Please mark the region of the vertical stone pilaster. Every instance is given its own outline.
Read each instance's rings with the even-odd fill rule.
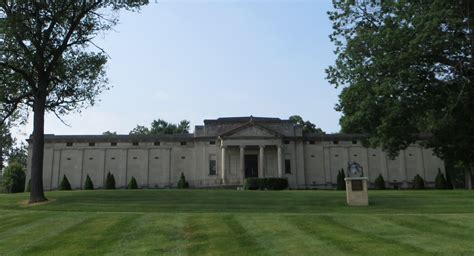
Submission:
[[[242,174],[242,178],[245,179],[245,146],[240,146],[240,166],[239,166],[241,174]]]
[[[264,165],[265,159],[264,150],[265,146],[261,145],[259,147],[259,157],[258,174],[258,178],[263,178],[264,176]]]
[[[282,162],[282,146],[277,146],[277,161],[278,177],[282,178],[283,177]]]
[[[226,161],[226,147],[224,146],[222,146],[221,150],[222,154],[221,167],[221,172],[222,184],[225,185],[225,181],[226,175],[225,171]]]

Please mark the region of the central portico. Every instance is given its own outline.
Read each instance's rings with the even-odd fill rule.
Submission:
[[[275,131],[254,123],[252,116],[246,124],[224,133],[218,137],[220,143],[221,155],[221,168],[220,172],[223,185],[230,185],[241,184],[244,179],[250,177],[283,177],[283,172],[282,167],[283,161],[282,157],[283,135]],[[228,179],[228,168],[232,168],[232,163],[229,162],[233,155],[235,156],[235,151],[238,151],[238,173],[236,176],[240,179]],[[228,154],[229,151],[233,152],[234,154]],[[257,172],[254,171],[257,166]]]

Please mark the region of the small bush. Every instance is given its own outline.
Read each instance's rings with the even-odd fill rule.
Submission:
[[[385,187],[385,182],[383,177],[380,173],[379,176],[376,178],[374,183],[375,189],[382,190],[383,190],[387,187]]]
[[[184,174],[185,173],[181,173],[181,175],[177,185],[179,189],[184,189],[189,188],[189,184],[186,180]]]
[[[442,174],[440,169],[438,169],[438,173],[435,180],[435,188],[438,189],[447,189],[447,180],[446,180],[444,175]]]
[[[132,177],[129,183],[128,184],[128,189],[138,189],[138,187],[136,179],[132,176]]]
[[[413,182],[413,189],[424,189],[424,187],[425,187],[423,178],[418,174],[414,177]]]
[[[65,175],[64,175],[62,180],[60,184],[60,188],[58,189],[63,190],[71,190],[71,186],[70,183]]]
[[[288,188],[288,180],[285,178],[246,178],[244,181],[244,189],[251,190],[282,190]]]
[[[346,190],[346,186],[345,177],[344,169],[342,169],[338,172],[337,179],[337,190]]]
[[[5,192],[12,193],[24,192],[25,188],[25,181],[26,177],[25,172],[23,167],[20,163],[14,162],[8,165],[5,169],[3,175],[1,185]]]
[[[115,189],[115,179],[113,175],[109,171],[106,177],[105,189]]]
[[[89,176],[88,174],[85,181],[84,189],[87,190],[94,190],[94,186],[92,181],[90,177]]]

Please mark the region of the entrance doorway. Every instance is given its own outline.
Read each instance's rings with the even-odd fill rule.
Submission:
[[[245,178],[256,177],[258,177],[258,155],[245,155]]]

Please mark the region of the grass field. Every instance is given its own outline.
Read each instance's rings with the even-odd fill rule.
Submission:
[[[345,206],[345,192],[337,191],[275,191],[189,190],[139,190],[135,191],[119,190],[115,191],[90,191],[48,192],[47,197],[53,201],[44,205],[26,206],[22,202],[28,198],[28,194],[0,195],[0,255],[159,255],[163,254],[180,255],[415,255],[474,255],[474,191],[369,191],[370,207],[357,208]]]

